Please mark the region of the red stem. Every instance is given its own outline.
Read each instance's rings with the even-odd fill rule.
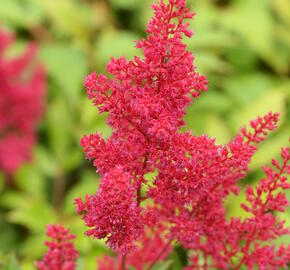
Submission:
[[[8,173],[4,174],[5,179],[8,186],[13,186],[14,184],[14,177],[12,173]]]
[[[262,206],[262,210],[261,212],[263,213],[265,209],[265,207],[266,207],[270,197],[270,193],[271,195],[272,193],[276,188],[277,183],[280,179],[282,175],[283,174],[286,167],[287,163],[288,160],[284,160],[283,164],[279,171],[278,175],[277,175],[275,180],[274,182],[274,186],[273,186],[269,189],[268,194],[266,200]]]
[[[246,257],[245,254],[239,263],[234,269],[235,270],[239,270],[243,263]],[[245,250],[246,250],[246,254],[248,254],[248,251],[251,243],[249,239],[248,239],[246,243]]]
[[[120,266],[119,270],[120,269],[121,270],[125,270],[126,268],[126,255],[122,255]]]

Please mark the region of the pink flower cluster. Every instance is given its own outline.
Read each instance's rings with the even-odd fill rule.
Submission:
[[[161,261],[165,259],[169,255],[172,250],[171,244],[165,243],[163,233],[164,228],[161,226],[155,226],[150,228],[143,232],[143,235],[138,244],[138,248],[133,251],[126,256],[126,265],[122,268],[129,270],[128,264],[132,268],[138,270],[143,270],[152,267],[157,261]],[[111,257],[106,255],[98,260],[98,270],[107,270],[120,269],[119,265],[119,261],[124,262],[124,257],[122,258],[121,254],[116,257]],[[155,255],[160,253],[160,256]]]
[[[48,225],[47,228],[46,235],[51,238],[51,241],[46,241],[45,244],[48,248],[48,252],[44,256],[42,261],[37,261],[36,265],[39,270],[74,270],[76,265],[76,260],[78,256],[78,252],[75,249],[72,241],[75,237],[74,235],[70,234],[68,229],[63,228],[59,223],[58,225]]]
[[[22,163],[30,158],[31,149],[36,139],[36,124],[42,114],[44,106],[45,84],[45,75],[43,67],[36,63],[35,59],[36,51],[36,46],[31,43],[22,55],[11,59],[6,55],[7,51],[13,43],[14,39],[12,35],[0,29],[0,120],[0,169],[9,174],[13,173]]]
[[[131,175],[123,171],[118,167],[105,174],[100,185],[96,195],[87,196],[84,204],[80,199],[76,199],[77,208],[77,212],[84,213],[83,219],[88,227],[93,227],[93,229],[87,231],[86,235],[101,239],[107,237],[107,243],[112,249],[127,253],[127,251],[132,249],[133,242],[139,238],[143,229],[143,222],[140,214],[141,210],[141,207],[137,205],[135,198],[135,190],[131,183]]]
[[[180,127],[186,125],[183,119],[186,107],[202,93],[207,90],[207,79],[196,71],[193,56],[182,42],[184,36],[191,37],[192,33],[188,28],[189,24],[185,21],[192,18],[194,14],[189,11],[184,0],[169,0],[168,5],[162,0],[157,4],[153,5],[154,15],[147,28],[148,38],[137,42],[135,46],[143,51],[144,58],[136,57],[132,60],[126,60],[124,56],[117,59],[113,58],[106,68],[108,75],[93,73],[87,76],[84,83],[88,96],[100,112],[108,114],[107,122],[113,130],[111,137],[106,140],[98,133],[83,137],[81,143],[87,159],[91,160],[101,176],[99,188],[95,195],[87,195],[85,201],[80,198],[75,200],[77,211],[83,218],[85,225],[89,228],[86,234],[99,239],[106,239],[107,245],[118,253],[118,257],[110,259],[106,257],[98,262],[101,270],[126,269],[130,266],[140,269],[152,269],[155,263],[166,258],[174,245],[180,245],[189,252],[191,263],[186,269],[240,269],[243,265],[250,269],[278,269],[287,265],[290,261],[290,247],[275,246],[274,239],[290,232],[274,213],[278,211],[284,211],[288,203],[283,191],[290,187],[286,180],[286,174],[289,174],[289,147],[282,150],[282,165],[273,160],[274,168],[265,167],[266,178],[261,180],[255,191],[249,187],[247,191],[247,204],[241,205],[251,216],[245,219],[237,218],[227,219],[224,203],[229,194],[238,194],[240,190],[237,182],[247,174],[250,161],[257,149],[257,144],[265,139],[268,132],[275,129],[279,115],[271,113],[250,122],[250,129],[242,128],[238,135],[226,145],[217,145],[215,140],[205,135],[197,136],[191,131],[180,132]]]

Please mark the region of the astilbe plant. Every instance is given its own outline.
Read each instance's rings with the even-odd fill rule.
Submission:
[[[22,55],[12,58],[7,55],[8,49],[13,46],[14,40],[13,35],[5,31],[0,28],[0,169],[10,177],[22,163],[30,159],[31,151],[36,139],[36,124],[42,115],[44,107],[44,100],[46,84],[44,68],[36,61],[36,55],[37,49],[35,44],[29,44],[26,50]]]
[[[72,240],[76,237],[72,234],[70,234],[69,230],[65,228],[60,224],[56,225],[48,225],[47,228],[46,235],[52,240],[44,242],[48,249],[47,253],[44,256],[42,261],[37,261],[35,264],[39,270],[74,270],[76,265],[76,260],[78,256],[78,252],[75,249]]]
[[[247,187],[247,203],[241,205],[248,214],[247,218],[235,218],[227,219],[224,203],[229,194],[239,194],[238,181],[247,175],[249,162],[257,149],[258,143],[264,140],[268,132],[275,129],[278,119],[278,113],[271,113],[250,122],[250,129],[243,128],[227,145],[220,145],[206,135],[198,136],[191,131],[180,132],[180,128],[185,125],[183,118],[187,106],[207,90],[208,80],[196,71],[193,56],[182,42],[183,36],[192,37],[186,21],[195,15],[189,11],[184,0],[171,0],[167,3],[161,1],[153,6],[154,15],[147,27],[148,38],[136,42],[136,48],[143,50],[144,58],[136,57],[132,60],[126,60],[124,56],[117,59],[112,58],[106,69],[108,75],[93,73],[87,76],[84,83],[88,96],[101,113],[108,113],[107,123],[112,129],[112,135],[106,140],[98,132],[84,137],[80,140],[87,159],[91,160],[101,176],[99,190],[93,195],[87,195],[85,199],[77,198],[75,202],[77,209],[88,229],[86,235],[99,239],[106,239],[106,244],[117,253],[116,257],[106,256],[99,260],[99,268],[103,270],[124,269],[152,269],[157,262],[165,259],[175,245],[181,245],[189,254],[189,265],[184,269],[240,269],[245,266],[249,269],[275,269],[286,267],[290,259],[290,247],[275,246],[274,239],[290,232],[274,213],[284,211],[288,204],[284,192],[289,186],[285,175],[289,172],[289,148],[282,149],[282,164],[273,159],[273,167],[264,167],[266,177],[260,181],[256,188]]]

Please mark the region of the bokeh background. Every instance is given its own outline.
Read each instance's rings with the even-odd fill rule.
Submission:
[[[0,24],[16,34],[17,40],[16,46],[18,51],[31,41],[37,41],[39,48],[39,58],[47,70],[48,89],[45,115],[39,125],[39,138],[33,154],[34,158],[31,162],[24,165],[15,173],[14,185],[6,185],[4,174],[0,172],[0,261],[6,269],[15,270],[19,262],[24,270],[35,269],[33,261],[39,259],[45,251],[43,244],[46,224],[61,222],[77,235],[76,246],[80,253],[77,269],[97,269],[96,257],[108,251],[102,241],[94,241],[83,236],[84,228],[80,219],[75,213],[73,198],[96,192],[98,176],[93,168],[84,158],[79,143],[81,136],[96,130],[103,132],[104,136],[109,136],[111,130],[105,125],[104,116],[98,116],[97,111],[87,99],[82,84],[85,74],[94,70],[103,71],[106,63],[112,56],[125,55],[130,58],[136,53],[133,41],[144,36],[146,23],[152,14],[150,8],[152,0],[0,0]],[[197,14],[192,24],[195,34],[193,38],[186,41],[190,50],[195,53],[197,69],[210,80],[209,93],[205,94],[188,109],[187,124],[197,134],[206,133],[217,138],[217,143],[226,143],[244,125],[250,120],[269,111],[280,112],[281,118],[277,130],[269,136],[268,140],[260,146],[260,150],[251,163],[251,174],[240,184],[254,183],[263,176],[259,168],[273,157],[279,157],[280,147],[289,144],[290,126],[290,4],[289,0],[189,0],[188,2]],[[237,198],[232,196],[226,203],[229,216],[244,215],[238,205],[244,198],[242,194]],[[171,269],[180,269],[185,261],[182,250],[177,249],[172,257]],[[290,226],[290,211],[282,215]],[[283,240],[290,244],[290,238]]]

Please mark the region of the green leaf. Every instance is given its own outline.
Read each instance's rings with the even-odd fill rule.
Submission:
[[[47,223],[42,229],[42,230],[37,232],[33,232],[33,234],[31,234],[29,238],[25,239],[25,241],[22,241],[20,250],[21,254],[24,258],[26,258],[27,262],[21,262],[21,266],[23,269],[30,269],[33,264],[31,265],[31,262],[36,260],[36,258],[39,259],[46,253],[47,249],[47,248],[44,244],[44,243],[47,239],[45,232]],[[30,266],[29,264],[30,261]]]
[[[173,253],[172,251],[168,258],[171,262],[172,260],[172,264],[170,268],[171,269],[178,270],[182,270],[188,263],[188,255],[186,250],[180,246],[176,246],[178,247],[175,247]]]
[[[38,170],[45,176],[50,177],[54,177],[57,171],[57,163],[55,159],[51,154],[46,147],[43,146],[38,144],[37,146],[36,144],[35,152],[34,157],[35,155],[35,165]]]
[[[7,220],[13,223],[22,225],[31,230],[35,232],[42,232],[46,225],[47,224],[56,222],[56,215],[54,211],[51,206],[44,200],[37,198],[32,197],[28,194],[17,192],[6,192],[1,198],[1,204],[11,209],[11,210],[7,215]]]
[[[139,26],[140,30],[143,32],[149,20],[152,16],[153,14],[153,10],[150,8],[155,1],[153,0],[147,0],[145,1],[137,1],[139,2],[139,6],[138,7],[132,16],[132,21],[134,22],[134,26]]]
[[[212,89],[214,91],[210,91],[210,93],[202,95],[201,96],[198,100],[194,102],[194,104],[187,109],[187,111],[188,115],[185,117],[191,117],[191,113],[193,116],[197,111],[202,110],[206,112],[223,113],[225,113],[229,111],[234,108],[234,103],[232,99],[229,96],[219,92]]]
[[[65,198],[64,207],[64,212],[70,214],[74,214],[75,212],[75,207],[73,203],[75,198],[80,197],[84,198],[86,194],[94,194],[98,188],[98,179],[99,177],[97,173],[93,171],[84,171],[84,172],[80,181],[74,186],[70,189]]]
[[[21,263],[21,270],[35,270],[35,266],[32,262],[31,259],[25,259],[27,260],[22,260]],[[34,250],[35,252],[35,249]]]
[[[268,55],[274,50],[273,43],[273,28],[272,17],[271,17],[269,1],[265,0],[258,0],[254,1],[250,0],[245,0],[241,1],[236,1],[232,6],[230,12],[226,13],[222,20],[224,27],[237,32],[255,51],[267,60],[268,60]],[[254,10],[256,12],[251,12]]]
[[[184,269],[184,268],[179,260],[178,255],[174,254],[174,261],[173,259],[172,267],[169,269],[180,270]]]
[[[229,62],[232,66],[232,70],[237,74],[240,76],[245,74],[247,77],[247,73],[251,74],[257,71],[260,62],[258,57],[255,52],[254,52],[247,47],[246,48],[244,44],[239,43],[238,45],[233,48],[224,51],[226,58],[227,62]],[[233,75],[226,77],[226,79],[236,77]]]
[[[275,0],[277,1],[273,1],[272,4],[275,10],[279,16],[289,28],[290,26],[290,4],[288,0]]]
[[[78,167],[81,162],[82,162],[84,158],[83,157],[82,151],[78,148],[71,147],[68,155],[64,163],[64,170],[68,172],[73,170],[74,168]]]
[[[172,261],[168,260],[169,261],[164,261],[156,263],[153,267],[152,270],[165,270],[169,269],[172,264]]]
[[[252,100],[251,102],[242,108],[234,112],[230,116],[230,120],[231,124],[236,131],[243,125],[248,125],[249,121],[255,119],[259,116],[265,116],[269,111],[276,112],[280,112],[280,117],[279,126],[283,123],[286,111],[286,100],[287,96],[285,90],[282,85],[282,87],[274,90],[268,91],[257,99]]]
[[[181,129],[182,131],[187,130],[193,130],[196,135],[199,135],[204,134],[206,129],[204,124],[207,120],[210,114],[208,113],[204,112],[198,114],[198,118],[196,115],[192,114],[187,114],[186,118],[185,116],[186,123],[186,127]]]
[[[106,138],[110,136],[112,132],[111,127],[106,124],[107,113],[98,114],[98,109],[94,106],[93,105],[92,101],[87,98],[87,96],[85,96],[83,100],[81,102],[81,112],[80,127],[79,131],[76,135],[77,137],[77,141],[85,134],[89,134],[98,131],[98,133],[102,133],[102,138]]]
[[[276,136],[268,138],[265,142],[260,145],[258,150],[257,152],[252,159],[252,160],[249,166],[251,170],[259,169],[262,166],[266,164],[270,164],[270,163],[273,158],[277,158],[280,157],[281,149],[281,148],[286,146],[290,143],[289,142],[290,127],[286,127],[282,129],[281,129],[279,133]]]
[[[219,51],[222,49],[228,49],[233,47],[237,45],[237,41],[233,36],[228,33],[224,31],[217,31],[216,29],[212,28],[202,29],[205,27],[202,27],[201,32],[198,32],[195,27],[195,34],[194,38],[191,38],[186,40],[193,52],[196,52],[196,50],[209,50],[205,52],[207,53],[211,53],[210,50],[215,50],[213,54],[217,55],[217,51]]]
[[[76,105],[79,99],[82,88],[83,80],[87,72],[87,60],[83,52],[71,46],[58,44],[59,45],[46,45],[48,44],[42,46],[41,50],[40,55],[44,61],[51,77],[56,82],[58,87],[57,91],[62,92],[71,105]]]
[[[0,11],[0,15],[1,21],[2,23],[6,23],[14,25],[18,27],[31,27],[38,24],[41,19],[43,18],[43,14],[41,10],[37,7],[36,6],[31,4],[26,0],[1,0],[0,5],[1,6]]]
[[[111,0],[111,3],[114,8],[119,9],[132,9],[136,8],[137,5],[138,7],[139,1],[140,0]]]
[[[219,143],[227,143],[230,139],[231,136],[230,131],[225,121],[221,118],[215,114],[203,111],[201,114],[200,112],[197,118],[197,113],[188,114],[185,119],[186,119],[187,127],[181,130],[190,129],[194,131],[196,135],[206,134],[210,136],[211,137],[215,137],[218,144]]]
[[[198,68],[198,71],[202,74],[206,74],[214,72],[221,73],[227,73],[231,71],[233,69],[231,65],[225,61],[216,54],[209,51],[196,51],[195,54],[195,64]]]
[[[74,37],[78,41],[83,41],[88,39],[88,28],[86,24],[86,18],[89,14],[88,13],[84,14],[82,12],[84,5],[79,5],[76,1],[64,0],[59,1],[57,0],[44,1],[42,0],[29,0],[34,5],[40,7],[51,21],[54,27],[58,32],[62,32],[67,35]]]
[[[44,186],[45,183],[43,178],[39,171],[37,169],[34,164],[27,164],[23,166],[17,171],[17,172],[15,176],[15,181],[17,184],[19,188],[20,188],[28,194],[32,195],[36,197],[45,197]]]
[[[207,119],[206,123],[204,123],[205,125],[206,130],[205,133],[209,135],[211,137],[215,137],[218,144],[224,144],[229,142],[231,137],[230,135],[231,135],[229,130],[226,124],[223,119],[215,115],[210,115]]]
[[[20,270],[20,268],[17,261],[16,257],[13,253],[12,255],[9,255],[6,259],[6,261],[1,269],[6,270]]]
[[[118,31],[118,32],[108,29],[107,31],[103,31],[97,41],[95,45],[95,50],[97,58],[97,62],[100,62],[103,66],[113,57],[117,58],[123,55],[128,58],[132,58],[135,55],[139,53],[140,55],[140,50],[136,50],[134,41],[138,38],[136,35],[131,32],[125,31]]]
[[[241,203],[246,203],[246,195],[244,189],[242,189],[242,190],[238,195],[232,194],[229,195],[224,203],[226,210],[227,217],[228,219],[232,218],[236,218],[238,217],[242,219],[242,220],[252,215],[248,213],[241,207]]]
[[[224,85],[224,90],[234,99],[237,106],[244,106],[251,103],[256,102],[256,100],[260,98],[264,95],[270,90],[274,87],[274,82],[272,78],[262,73],[253,73],[249,74],[245,74],[236,76],[232,76],[226,79]]]
[[[54,100],[50,105],[49,114],[48,112],[47,117],[48,139],[53,152],[58,161],[60,162],[59,167],[63,168],[66,161],[67,156],[69,155],[69,151],[71,143],[73,138],[70,133],[72,128],[72,119],[69,108],[64,99],[60,97],[54,99]]]
[[[19,240],[21,236],[21,234],[18,229],[18,228],[14,226],[6,220],[6,215],[5,217],[4,213],[0,212],[0,240],[1,238],[0,245],[0,251],[3,251],[4,253],[11,252],[11,251],[16,252],[18,249],[17,245]]]

